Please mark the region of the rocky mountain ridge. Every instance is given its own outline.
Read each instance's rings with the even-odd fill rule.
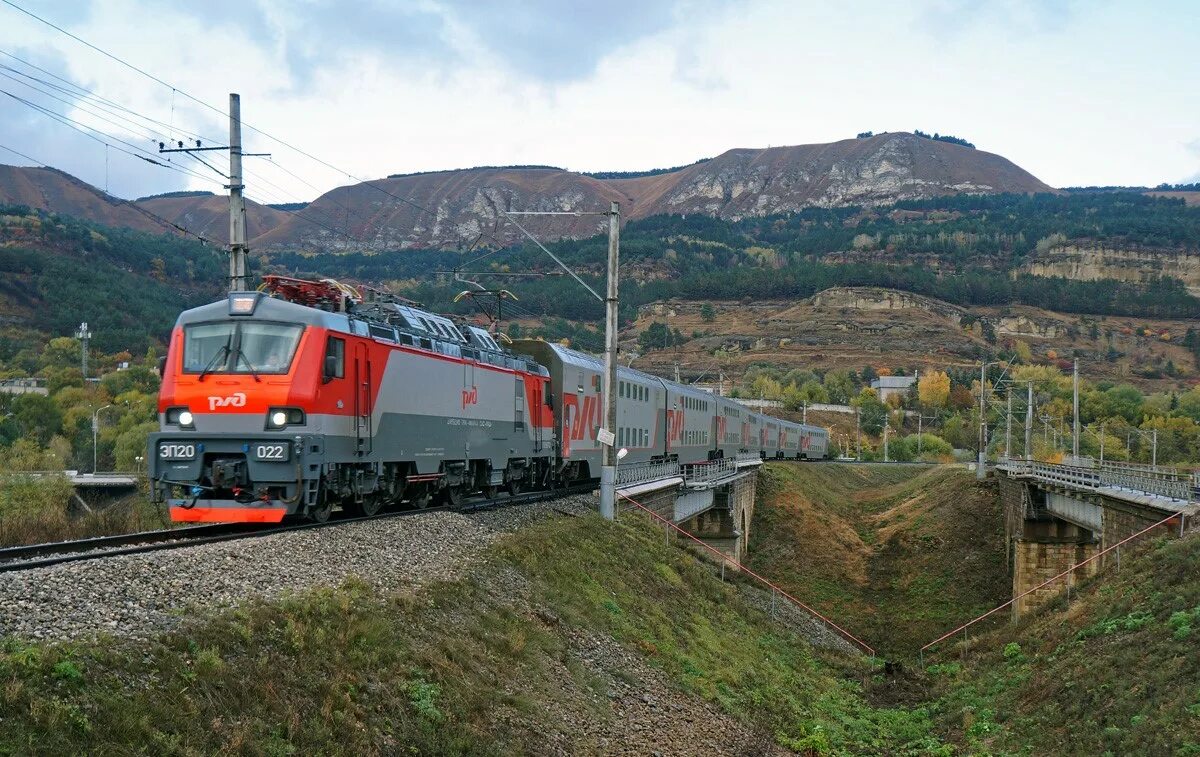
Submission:
[[[1003,157],[975,149],[898,132],[825,144],[730,150],[709,160],[652,175],[607,180],[555,168],[530,167],[465,169],[397,176],[332,189],[292,214],[248,202],[251,247],[266,249],[353,250],[377,251],[416,248],[460,249],[506,245],[522,239],[521,231],[500,212],[516,210],[605,210],[611,201],[620,201],[625,219],[638,219],[655,215],[699,213],[729,219],[796,211],[806,207],[887,204],[901,200],[962,193],[1047,192],[1055,190]],[[219,197],[157,197],[131,204],[111,197],[55,169],[0,167],[0,201],[146,230],[163,229],[128,205],[138,205],[188,228],[211,228],[215,242],[227,239],[218,222]],[[579,238],[598,233],[605,220],[594,216],[526,216],[520,222],[540,239]]]

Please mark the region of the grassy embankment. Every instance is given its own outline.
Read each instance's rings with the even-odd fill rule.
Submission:
[[[86,512],[74,500],[73,486],[65,476],[36,477],[18,473],[0,473],[0,547],[60,541],[167,528],[171,525],[163,509],[153,506],[147,493],[140,492],[92,507],[92,512]]]
[[[1159,540],[1127,553],[1122,573],[1108,571],[1086,583],[1068,608],[1064,598],[1012,626],[1005,616],[981,636],[972,636],[968,655],[952,642],[940,648],[925,670],[869,687],[873,701],[899,701],[932,713],[940,736],[966,754],[1200,754],[1200,656],[1194,651],[1200,632],[1200,535],[1181,541]],[[839,617],[887,652],[908,652],[1010,596],[999,509],[992,492],[961,471],[829,466],[771,466],[763,474],[759,509],[753,529],[753,563]]]
[[[6,642],[0,657],[0,752],[121,753],[141,750],[156,753],[379,753],[539,753],[550,744],[569,744],[573,752],[599,751],[572,723],[612,720],[605,682],[637,676],[618,663],[587,661],[592,645],[578,643],[581,634],[605,634],[667,676],[675,687],[716,704],[765,739],[803,752],[926,753],[939,749],[928,711],[874,708],[865,701],[861,683],[871,675],[867,660],[819,651],[751,606],[705,562],[679,546],[665,544],[660,531],[629,514],[614,529],[594,516],[552,519],[504,539],[465,581],[432,586],[415,594],[379,595],[358,584],[253,606],[202,621],[145,649],[104,642],[55,646]]]
[[[914,656],[919,646],[958,624],[1008,599],[1012,583],[1006,572],[1002,512],[993,487],[978,484],[970,473],[958,468],[879,467],[839,465],[770,464],[760,475],[758,505],[751,529],[750,564],[836,619],[888,656]]]
[[[934,708],[941,732],[974,753],[1117,755],[1148,754],[1200,755],[1200,611],[1200,536],[1194,534],[1183,540],[1157,540],[1135,559],[1127,559],[1120,574],[1109,572],[1089,582],[1068,608],[1064,600],[1020,622],[975,639],[963,662],[953,648],[943,651],[943,662],[930,666],[940,698]]]

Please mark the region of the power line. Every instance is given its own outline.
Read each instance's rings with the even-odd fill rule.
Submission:
[[[95,45],[9,0],[0,0],[5,4],[65,35],[108,58],[222,116],[229,117],[226,112],[206,102],[135,65]],[[395,194],[373,183],[383,179],[365,180],[286,141],[248,123],[241,121],[243,126],[336,172],[436,218],[437,214],[433,211],[410,199]],[[499,245],[501,241],[493,234],[488,234],[490,238]]]
[[[140,206],[135,202],[113,197],[117,201],[163,225],[177,230],[187,235],[192,236],[206,244],[212,244],[211,240],[198,233],[184,227],[152,212]],[[29,155],[1,144],[0,148],[31,161],[41,167],[45,167],[49,165]]]
[[[3,89],[0,89],[0,93],[5,95],[77,131],[94,140],[111,148],[159,167],[177,171],[202,180],[220,183],[207,177],[185,168],[175,165],[164,163],[152,157],[147,157],[111,144],[98,136],[94,132],[104,133],[91,127]],[[149,152],[144,149],[111,135],[105,134],[105,136],[136,151]]]
[[[0,54],[64,83],[69,87],[64,87],[20,71],[10,66],[1,66],[21,76],[32,79],[66,94],[76,96],[83,100],[93,101],[97,107],[110,107],[129,114],[153,124],[164,127],[169,131],[174,131],[210,142],[217,142],[215,140],[140,113],[113,100],[104,97],[76,83],[4,50],[0,50]]]

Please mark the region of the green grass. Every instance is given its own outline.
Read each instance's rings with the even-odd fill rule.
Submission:
[[[839,621],[890,657],[916,657],[916,649],[946,630],[1007,600],[1011,588],[1006,569],[1001,510],[993,488],[976,483],[970,474],[958,468],[881,466],[768,464],[761,472],[754,523],[751,528],[750,565]]]
[[[92,512],[83,512],[73,500],[74,490],[69,480],[63,476],[36,478],[18,473],[0,475],[0,547],[51,542],[162,529],[172,527],[164,509],[152,504],[146,492],[138,492],[105,504],[94,504]]]
[[[862,690],[874,673],[865,659],[820,652],[745,603],[738,589],[688,550],[663,543],[661,532],[630,514],[615,526],[590,517],[553,519],[504,539],[468,578],[406,595],[381,595],[358,583],[243,608],[204,620],[145,648],[104,642],[70,645],[3,643],[0,659],[0,754],[193,754],[530,753],[579,737],[556,713],[568,706],[590,718],[608,718],[604,677],[636,683],[636,673],[621,667],[598,671],[571,653],[573,632],[608,634],[664,672],[681,689],[713,702],[770,740],[808,754],[928,754],[942,749],[929,711],[872,707]],[[585,753],[601,749],[585,741],[574,746]]]
[[[1000,754],[1200,754],[1200,664],[1194,628],[1200,627],[1200,581],[1195,580],[1200,562],[1200,538],[1192,537],[1181,541],[1159,542],[1136,560],[1127,560],[1123,572],[1092,580],[1069,607],[1062,600],[1018,623],[973,640],[965,665],[939,666],[940,698],[931,708],[942,732],[970,749]],[[953,649],[942,655],[957,660]]]

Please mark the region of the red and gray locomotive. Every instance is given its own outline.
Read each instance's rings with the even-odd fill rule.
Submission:
[[[183,312],[172,332],[159,399],[160,431],[149,440],[149,473],[156,498],[168,502],[172,520],[198,522],[278,522],[289,516],[325,521],[335,507],[367,516],[399,501],[420,508],[432,501],[456,505],[463,496],[545,487],[590,479],[599,473],[603,365],[592,356],[536,339],[502,345],[485,329],[428,312],[402,299],[325,280],[316,282],[268,275],[261,291],[230,293],[228,299]],[[630,369],[619,370],[617,444],[629,450],[625,463],[655,460],[701,462],[742,452],[801,459],[827,457],[828,431],[757,414],[733,401]]]

